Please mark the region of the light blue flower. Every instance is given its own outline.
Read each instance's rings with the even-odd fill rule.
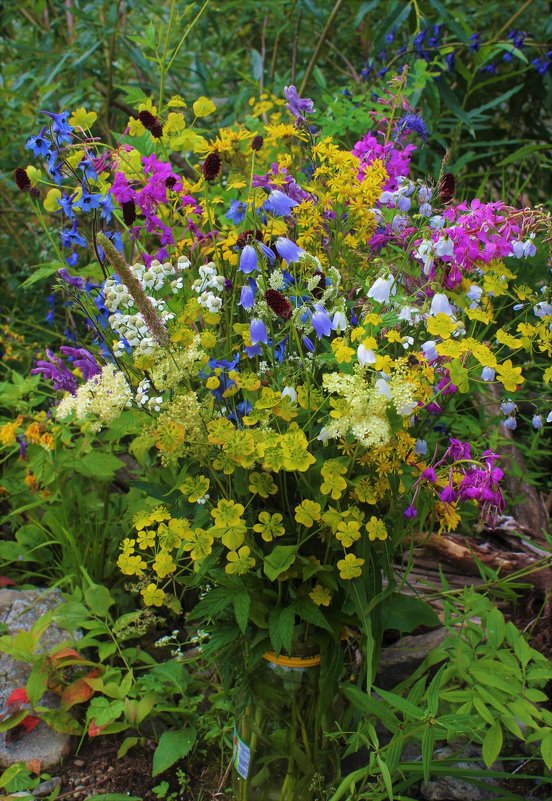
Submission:
[[[255,249],[252,245],[246,245],[243,249],[240,255],[239,266],[239,270],[246,274],[251,273],[258,269],[258,264],[257,253]]]
[[[256,345],[260,343],[267,344],[268,340],[268,336],[267,331],[265,324],[262,320],[258,319],[253,319],[250,323],[250,336],[252,345]]]

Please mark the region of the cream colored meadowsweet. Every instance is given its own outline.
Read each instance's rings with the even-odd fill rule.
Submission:
[[[56,413],[57,419],[65,419],[73,413],[77,421],[84,422],[91,419],[90,429],[98,432],[103,426],[108,425],[120,415],[123,410],[131,405],[133,394],[124,374],[113,365],[109,364],[104,366],[101,372],[91,378],[84,384],[79,387],[75,395],[66,395],[57,407]]]

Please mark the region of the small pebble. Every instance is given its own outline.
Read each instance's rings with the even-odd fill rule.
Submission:
[[[85,761],[83,759],[77,758],[73,760],[73,764],[77,767],[82,767],[85,765]]]
[[[41,782],[32,792],[33,796],[38,798],[45,797],[51,794],[55,789],[61,785],[61,777],[54,777],[47,781]]]

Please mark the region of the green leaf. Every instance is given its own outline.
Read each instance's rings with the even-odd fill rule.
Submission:
[[[408,633],[421,625],[429,627],[435,627],[439,625],[439,618],[430,605],[419,598],[399,593],[392,593],[386,598],[382,611],[382,625],[384,629],[392,629]]]
[[[423,777],[425,782],[428,782],[430,777],[431,764],[432,760],[435,741],[435,731],[433,726],[428,726],[425,730],[422,736],[422,755]]]
[[[142,801],[141,797],[129,795],[122,793],[115,793],[111,794],[99,794],[87,797],[87,801]]]
[[[269,619],[269,634],[272,646],[278,656],[283,649],[289,654],[291,654],[293,636],[295,621],[295,610],[291,607],[277,607],[270,612]]]
[[[74,470],[82,475],[107,481],[112,479],[118,469],[124,467],[124,463],[113,454],[98,450],[94,450],[86,454],[81,455],[73,462],[72,466]]]
[[[167,731],[162,734],[157,747],[154,753],[152,773],[154,777],[164,772],[179,760],[184,758],[190,751],[195,743],[197,738],[197,730],[190,726],[180,730]]]
[[[289,569],[295,560],[297,550],[297,546],[287,546],[279,545],[274,548],[271,553],[266,556],[264,562],[264,572],[270,581],[274,581],[284,572]]]
[[[393,785],[391,775],[388,767],[378,753],[377,758],[378,766],[379,766],[386,790],[387,790],[389,801],[393,801]]]
[[[373,689],[383,700],[388,702],[393,707],[400,711],[409,718],[416,720],[422,720],[426,714],[421,709],[412,703],[394,693],[377,688]]]
[[[127,754],[129,750],[140,742],[141,738],[135,736],[125,737],[118,750],[117,755],[118,758],[122,758]]]
[[[33,285],[39,281],[49,277],[58,271],[63,266],[60,262],[54,261],[46,262],[39,265],[34,265],[36,268],[34,272],[21,284],[21,288],[26,288]]]
[[[500,753],[503,741],[503,733],[500,723],[497,721],[488,729],[483,740],[482,751],[484,761],[487,767],[490,768],[496,760]]]
[[[49,676],[48,662],[47,658],[43,657],[34,664],[26,684],[26,692],[30,703],[33,707],[38,704],[46,691],[48,686]]]
[[[85,590],[84,595],[86,603],[93,613],[99,617],[106,617],[109,609],[115,602],[106,586],[93,584]]]
[[[238,593],[233,597],[233,602],[235,617],[242,634],[245,634],[249,617],[250,597],[246,590]]]
[[[545,764],[548,769],[552,771],[552,730],[542,738],[541,745],[541,753]]]
[[[294,608],[299,617],[317,627],[332,632],[333,630],[322,611],[309,597],[302,599],[294,604]]]
[[[448,666],[445,664],[441,666],[429,685],[428,692],[428,711],[431,716],[437,715],[439,704],[440,690],[444,675],[444,673]]]

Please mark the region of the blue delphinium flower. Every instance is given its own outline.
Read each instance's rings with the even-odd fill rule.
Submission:
[[[85,179],[94,181],[98,178],[97,173],[90,159],[84,157],[76,167],[82,172],[84,180]]]
[[[478,32],[474,32],[470,37],[469,51],[474,52],[478,52],[480,48],[481,42],[481,34]]]
[[[89,192],[83,187],[81,196],[78,201],[74,204],[75,208],[79,208],[84,212],[88,212],[100,208],[101,195],[97,194],[93,194]]]
[[[72,139],[71,134],[74,130],[72,126],[67,122],[70,112],[66,111],[58,114],[43,110],[41,113],[45,114],[53,120],[52,127],[52,131],[55,135],[58,143],[70,143]]]
[[[62,230],[61,235],[61,242],[63,247],[70,247],[74,245],[85,247],[87,246],[87,242],[83,235],[78,232],[78,224],[76,219],[71,228]]]
[[[236,225],[238,225],[244,220],[246,212],[246,205],[244,202],[236,200],[231,200],[230,207],[224,216],[231,221]]]
[[[51,143],[45,135],[46,127],[43,127],[37,136],[31,136],[27,141],[25,147],[28,149],[32,150],[35,157],[47,157],[50,151]]]
[[[57,199],[58,204],[63,211],[66,217],[67,217],[71,220],[75,220],[76,216],[72,208],[72,204],[77,194],[70,195],[63,193],[61,197]]]
[[[100,217],[109,223],[111,221],[114,208],[113,198],[110,192],[107,192],[103,195],[101,195],[99,201],[98,200],[100,211]]]

